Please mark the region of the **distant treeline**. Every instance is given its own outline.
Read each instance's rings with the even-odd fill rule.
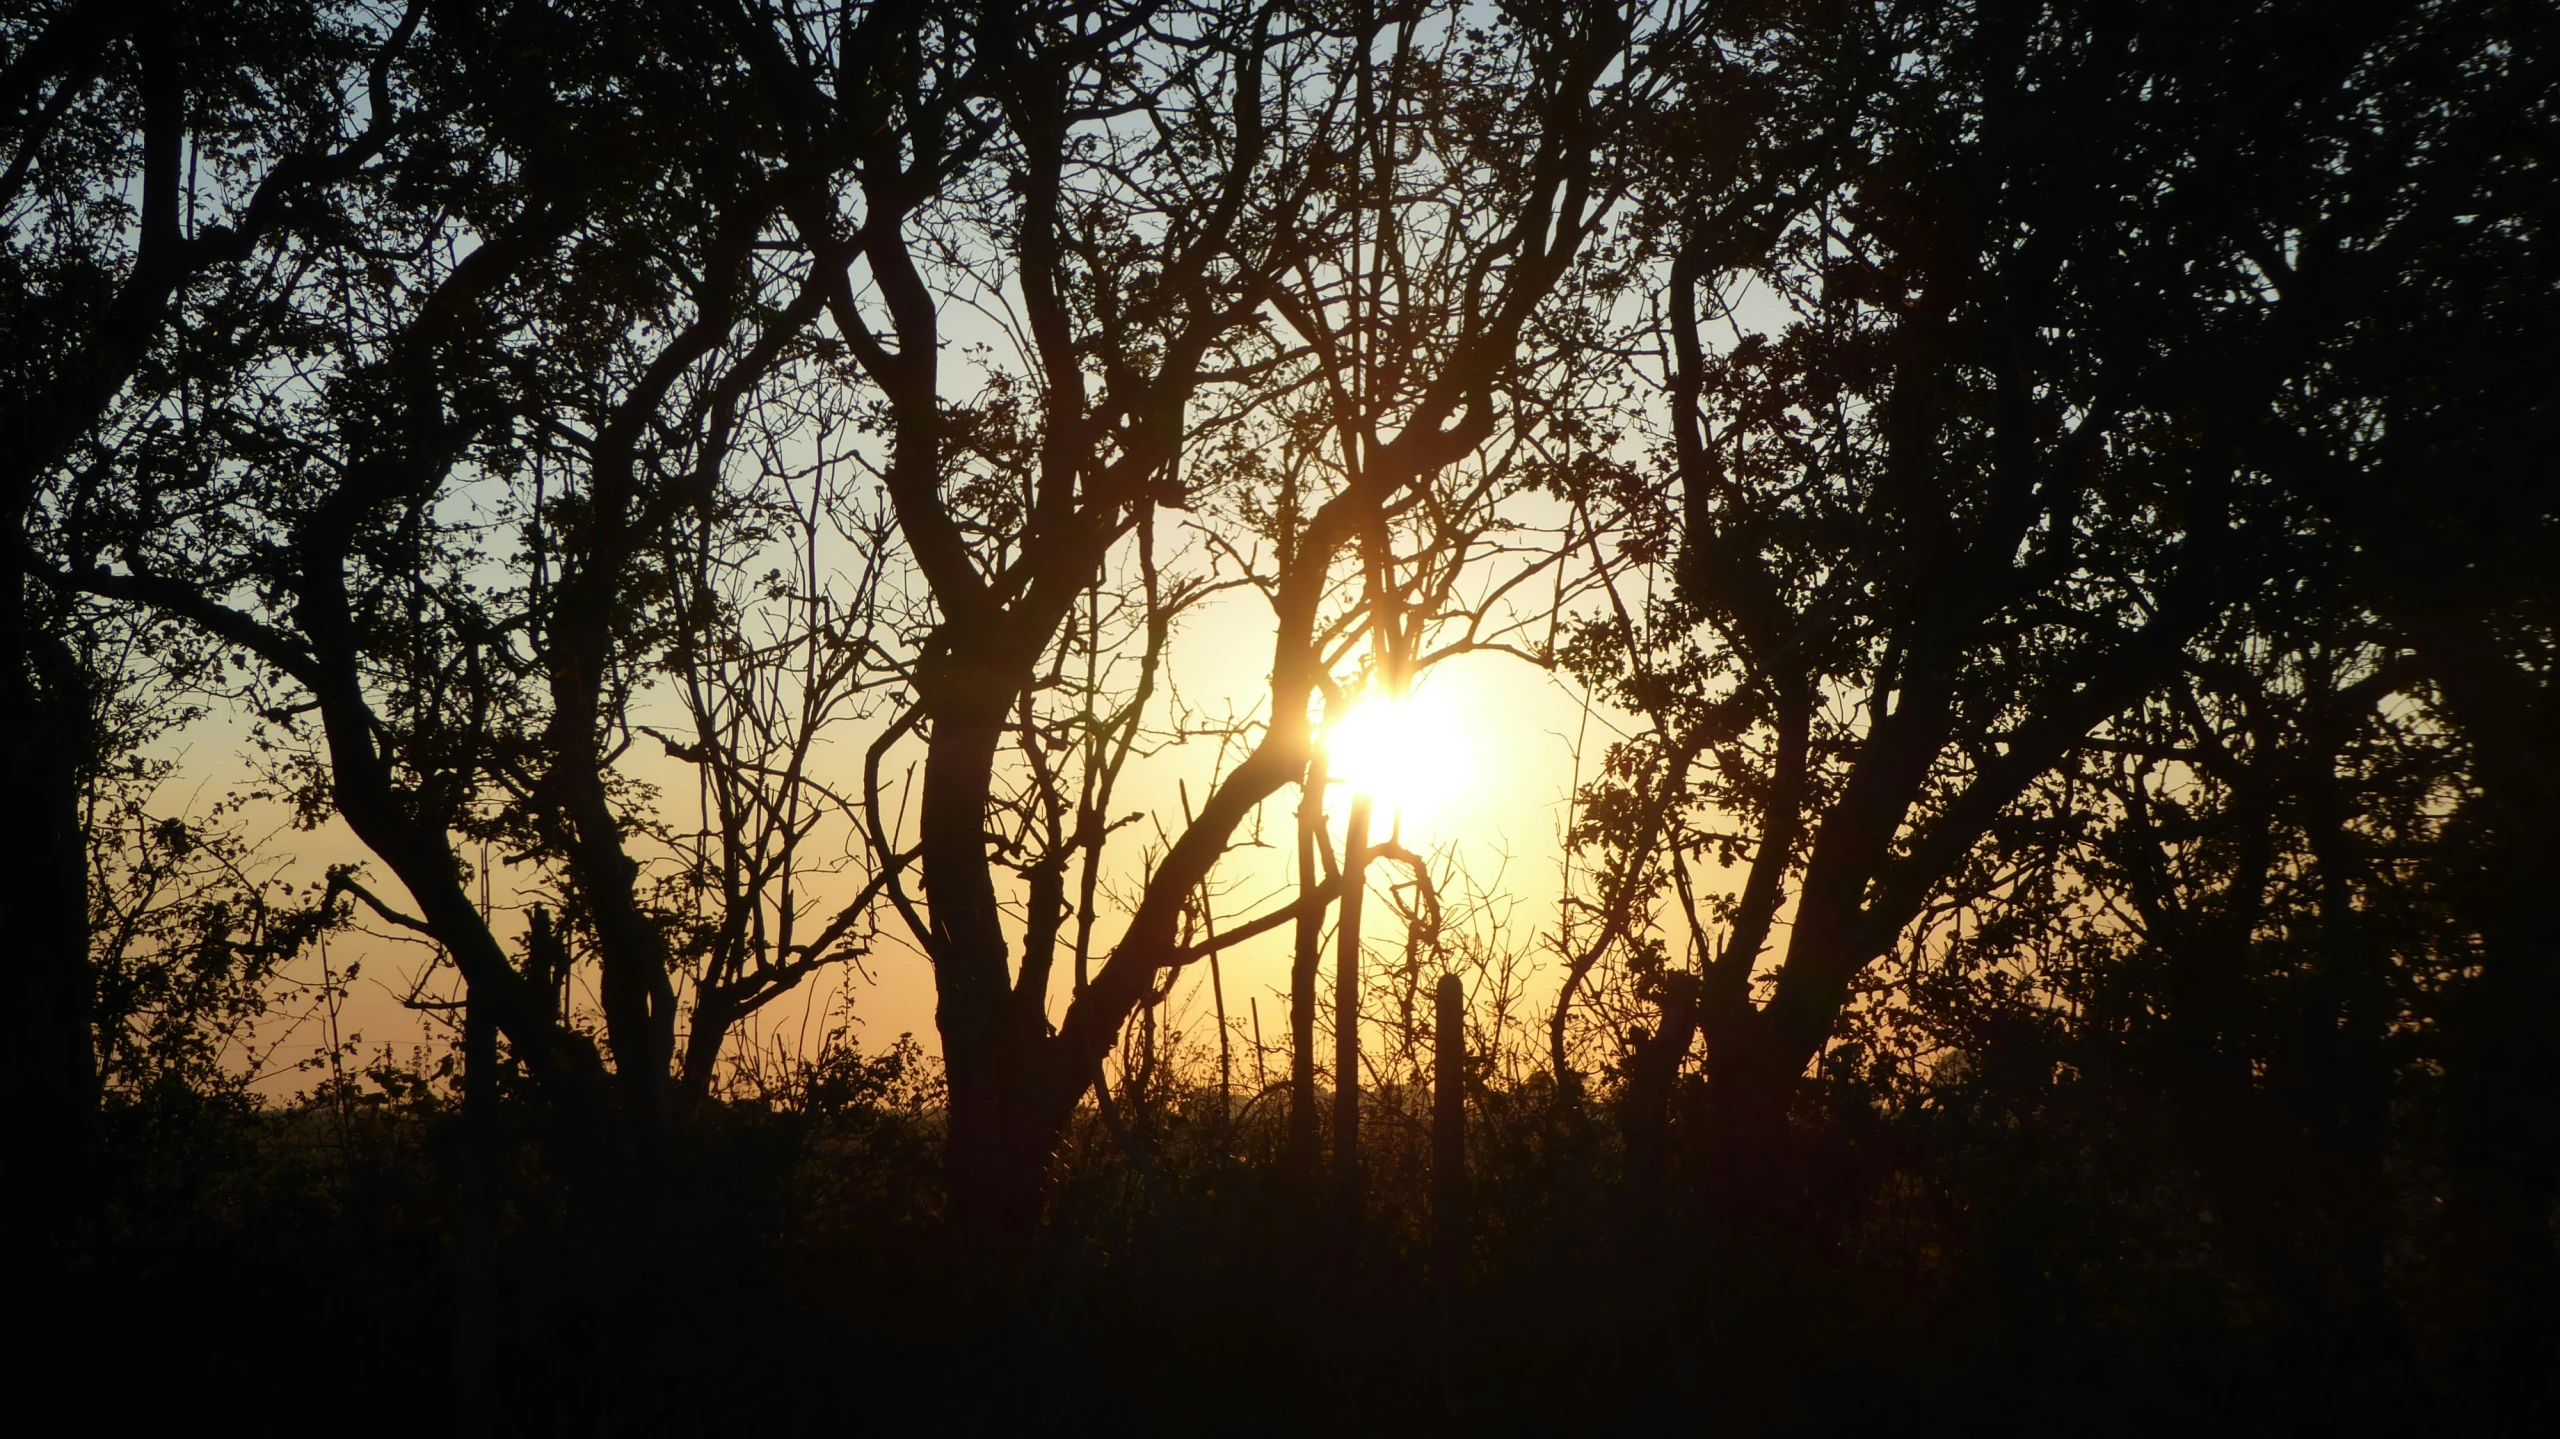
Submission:
[[[28,0],[0,5],[0,473],[19,579],[0,589],[0,750],[15,890],[0,1016],[0,1177],[53,1372],[153,1375],[146,1404],[469,1432],[764,1432],[781,1423],[1205,1432],[1825,1432],[1855,1428],[2480,1432],[2560,1421],[2560,718],[2556,11],[2490,0],[2159,3],[793,3],[789,0]],[[1546,673],[1590,706],[1559,921],[1538,929],[1328,771],[1330,726],[1466,655]],[[254,1099],[254,1045],[281,1003],[284,968],[347,928],[434,956],[412,1001],[450,1021],[451,1054],[330,1072],[301,1103]],[[868,957],[931,965],[940,1046],[767,1052],[758,1012]],[[1174,636],[1213,603],[1269,621],[1267,681],[1234,697],[1185,691]],[[176,748],[208,718],[251,745],[257,781],[213,800],[183,784]],[[247,821],[277,806],[370,856],[299,880]],[[1287,1013],[1243,1012],[1220,955],[1265,934],[1292,954]],[[1279,898],[1225,909],[1248,848],[1286,863]],[[1177,1036],[1167,998],[1206,973],[1213,1021]]]

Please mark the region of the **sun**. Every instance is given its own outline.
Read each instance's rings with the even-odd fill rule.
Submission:
[[[1472,774],[1472,755],[1465,727],[1440,692],[1425,690],[1403,699],[1367,697],[1329,727],[1327,740],[1331,778],[1371,796],[1383,822],[1401,821],[1407,829],[1429,828],[1464,793]]]

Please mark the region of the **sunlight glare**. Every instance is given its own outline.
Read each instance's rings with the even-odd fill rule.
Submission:
[[[1426,827],[1463,793],[1470,777],[1472,756],[1465,728],[1441,692],[1426,689],[1405,700],[1367,698],[1331,727],[1328,742],[1332,777],[1372,796],[1383,828],[1399,815],[1408,829]]]

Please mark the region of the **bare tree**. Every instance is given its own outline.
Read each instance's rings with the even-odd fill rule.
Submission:
[[[883,481],[934,615],[913,649],[914,733],[924,755],[915,839],[921,895],[892,877],[888,894],[934,966],[951,1099],[951,1185],[961,1220],[1019,1234],[1032,1221],[1055,1140],[1121,1030],[1170,972],[1246,936],[1321,913],[1352,880],[1309,886],[1291,904],[1185,943],[1196,895],[1255,808],[1308,772],[1312,700],[1331,684],[1338,561],[1369,538],[1376,606],[1413,603],[1376,540],[1389,514],[1491,435],[1518,339],[1605,206],[1589,162],[1629,22],[1605,8],[1525,14],[1493,44],[1434,12],[1310,24],[1268,7],[1142,5],[1097,12],[998,7],[949,19],[967,37],[988,107],[930,145],[911,138],[865,156],[860,226],[816,212],[795,215],[812,250],[860,245],[861,289],[849,274],[828,298],[835,329],[885,396],[890,432]],[[1112,946],[1051,1029],[1047,999],[1071,856],[1097,864],[1112,827],[1091,801],[1110,787],[1093,734],[1071,745],[1040,714],[1069,657],[1094,645],[1091,590],[1118,546],[1148,547],[1165,509],[1194,506],[1269,472],[1183,463],[1190,448],[1214,455],[1223,418],[1303,385],[1307,365],[1343,377],[1362,359],[1320,349],[1395,297],[1345,287],[1370,269],[1356,226],[1412,197],[1359,188],[1388,142],[1434,146],[1450,172],[1421,204],[1450,203],[1466,237],[1430,260],[1448,267],[1434,314],[1407,327],[1430,367],[1340,418],[1355,428],[1352,475],[1332,494],[1299,493],[1265,577],[1278,631],[1261,730],[1155,860]],[[989,314],[1020,359],[965,408],[948,400],[937,361],[959,315]],[[1376,123],[1377,42],[1399,30],[1448,33],[1432,100],[1417,69],[1402,79],[1403,129]],[[811,131],[846,98],[841,87],[777,50],[767,63],[801,79]],[[1079,957],[1095,923],[1089,882],[1078,908]],[[951,156],[974,145],[985,155],[959,180]],[[1483,85],[1475,110],[1453,100],[1461,81]],[[1401,620],[1383,631],[1390,652],[1415,632]],[[1470,202],[1464,183],[1492,177],[1496,187]]]
[[[677,1072],[688,1102],[709,1094],[734,1028],[823,969],[857,960],[870,949],[881,894],[900,855],[869,866],[858,792],[833,760],[885,706],[877,691],[893,680],[882,635],[888,521],[860,495],[857,462],[838,450],[852,419],[817,408],[842,390],[805,375],[757,409],[753,472],[725,487],[720,503],[670,529],[662,563],[676,617],[664,662],[680,698],[685,727],[645,730],[696,775],[692,822],[663,811],[655,820],[673,860],[659,877],[650,907],[671,918],[685,1026]]]

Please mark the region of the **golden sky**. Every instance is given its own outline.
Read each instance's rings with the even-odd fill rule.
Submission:
[[[1559,968],[1552,950],[1563,856],[1560,844],[1579,736],[1593,760],[1613,735],[1606,712],[1586,709],[1562,681],[1513,656],[1483,652],[1451,658],[1423,673],[1399,722],[1354,721],[1344,759],[1382,771],[1378,832],[1397,822],[1407,846],[1430,855],[1454,921],[1516,952],[1529,994],[1512,1021],[1539,1026]],[[282,1007],[260,1037],[271,1049],[259,1089],[281,1099],[312,1086],[333,1037],[354,1050],[351,1067],[387,1048],[399,1059],[444,1048],[444,1017],[406,1007],[405,998],[450,999],[457,987],[426,947],[374,923],[302,955],[290,977],[309,990],[326,975],[345,986],[334,1016],[315,993]],[[865,1048],[879,1049],[904,1032],[936,1051],[930,966],[885,916],[880,947],[860,965],[822,974],[754,1017],[740,1041],[799,1050],[823,1035],[830,1015],[848,1008]],[[1266,700],[1271,638],[1268,610],[1253,591],[1217,595],[1190,615],[1172,643],[1164,703],[1200,712],[1251,712]],[[1288,930],[1284,927],[1228,950],[1220,962],[1241,1084],[1249,1081],[1256,1009],[1274,1076],[1286,1066]],[[1292,792],[1282,794],[1224,862],[1212,883],[1221,929],[1285,901],[1290,886]],[[1216,745],[1197,742],[1133,762],[1115,809],[1151,813],[1116,851],[1124,892],[1151,822],[1178,833],[1184,795],[1204,795],[1217,763]],[[190,737],[185,756],[194,793],[213,793],[250,775],[245,736],[218,722]],[[366,855],[335,820],[317,832],[278,831],[269,846],[303,877]],[[1213,1046],[1210,966],[1200,962],[1178,984],[1166,1010],[1168,1026]],[[850,789],[873,730],[847,728],[827,742],[818,763],[823,777]],[[660,786],[664,804],[684,803],[692,782],[683,766],[638,747],[625,767]],[[503,938],[521,934],[525,901],[499,863],[489,892]],[[1404,938],[1391,912],[1374,905],[1367,928],[1372,955],[1401,956]],[[1327,805],[1338,837],[1348,795],[1337,782]],[[1063,1013],[1072,975],[1059,965],[1051,1013]],[[817,907],[832,908],[828,888],[853,889],[850,877],[816,892]],[[1382,867],[1380,885],[1400,879]]]

